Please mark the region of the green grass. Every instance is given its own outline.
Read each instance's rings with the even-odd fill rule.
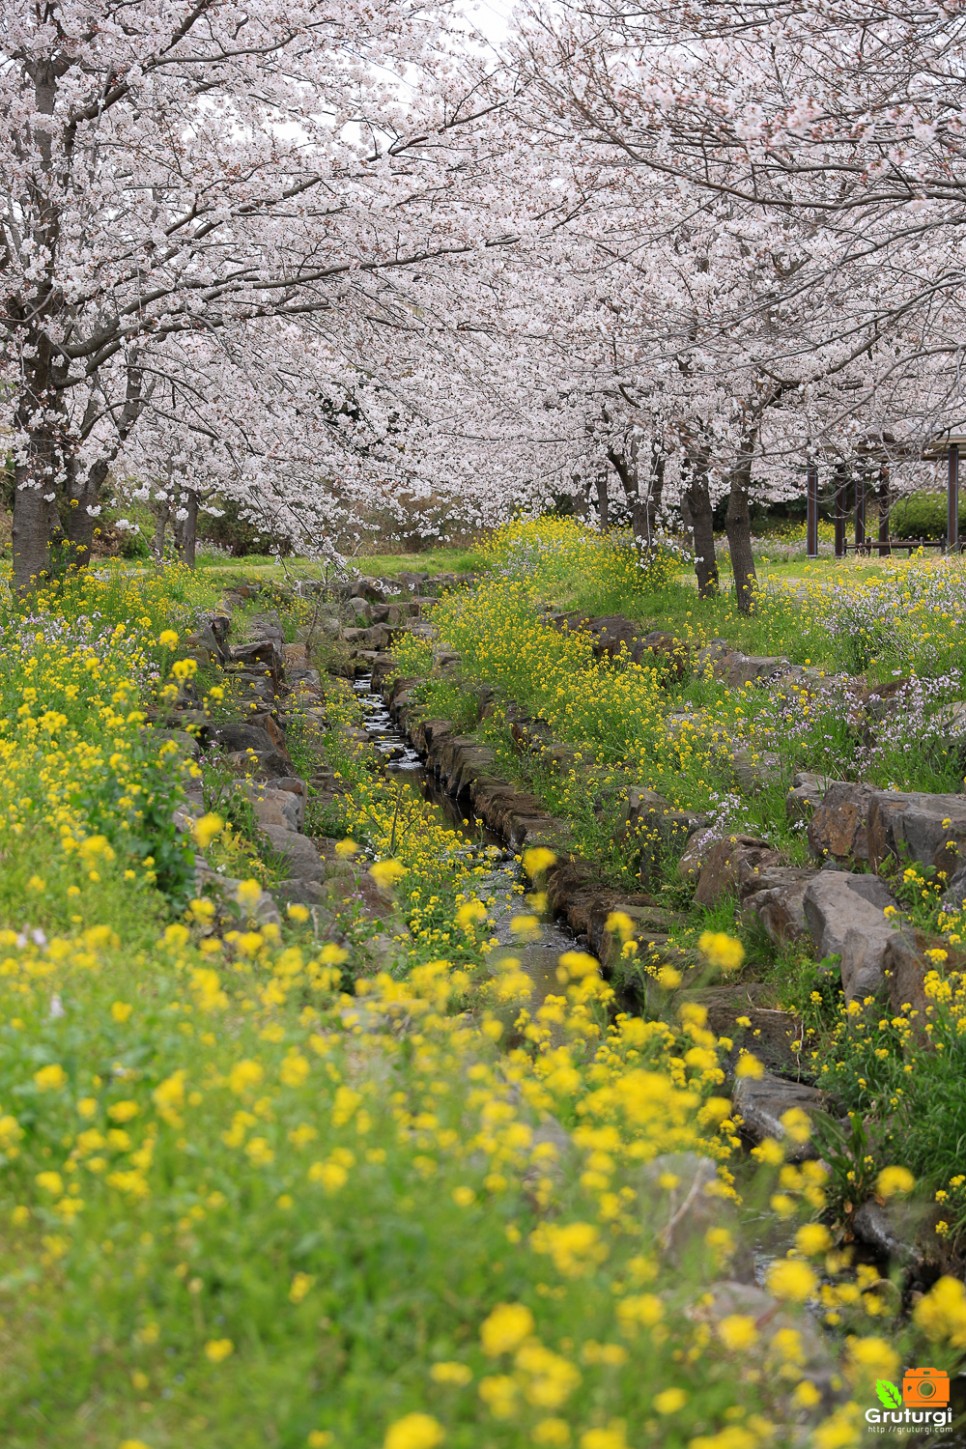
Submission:
[[[359,554],[350,561],[361,573],[373,576],[395,576],[403,572],[454,573],[477,572],[486,566],[486,555],[479,547],[439,548],[416,553],[387,554],[383,553]]]

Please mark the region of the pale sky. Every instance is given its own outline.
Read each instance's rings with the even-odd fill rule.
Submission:
[[[506,33],[508,18],[515,0],[466,0],[465,10],[471,22],[491,41],[498,43],[503,39]]]

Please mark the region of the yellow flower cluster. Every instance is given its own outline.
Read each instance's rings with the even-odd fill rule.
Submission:
[[[0,940],[0,1272],[5,1360],[0,1413],[11,1449],[36,1443],[38,1402],[50,1445],[73,1443],[79,1423],[94,1449],[131,1445],[283,1443],[317,1449],[435,1449],[472,1440],[503,1449],[616,1449],[671,1440],[694,1449],[770,1446],[790,1438],[841,1446],[854,1415],[845,1400],[888,1362],[858,1287],[834,1305],[851,1334],[839,1405],[827,1416],[817,1400],[797,1304],[820,1296],[825,1168],[789,1162],[778,1141],[742,1167],[719,1044],[695,1001],[664,1022],[620,1012],[594,958],[575,948],[538,976],[523,952],[503,955],[490,942],[485,863],[426,806],[360,766],[345,804],[343,869],[354,872],[345,911],[320,938],[308,911],[258,925],[259,879],[242,881],[228,921],[206,896],[162,891],[174,867],[142,831],[162,832],[177,794],[177,757],[145,731],[145,703],[170,680],[166,616],[138,599],[160,585],[128,585],[129,616],[67,647],[73,618],[46,602],[49,624],[21,631],[6,695],[37,726],[8,731],[0,766],[11,807],[3,836],[16,881]],[[709,1287],[728,1274],[742,1234],[741,1176],[756,1201],[776,1188],[796,1246],[769,1274],[779,1318],[709,1312]],[[937,1287],[916,1312],[937,1360],[958,1348],[965,1315],[953,1289]],[[358,978],[354,889],[376,890],[386,965]],[[197,841],[221,842],[220,818],[212,811],[194,829]],[[608,930],[619,941],[629,934],[629,917],[615,912]],[[22,890],[18,874],[47,878],[44,892]],[[788,1143],[808,1129],[790,1116]]]

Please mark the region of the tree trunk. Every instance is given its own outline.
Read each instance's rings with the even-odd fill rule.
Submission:
[[[32,486],[31,480],[33,475],[31,467],[27,465],[16,465],[13,519],[13,579],[16,590],[21,593],[29,591],[50,570],[49,531],[49,506],[43,495],[43,484]]]
[[[89,511],[97,506],[109,469],[107,459],[97,461],[89,468],[85,477],[74,484],[69,491],[69,504],[66,520],[66,533],[71,546],[71,563],[79,567],[85,567],[90,563],[97,516]]]
[[[170,507],[170,502],[166,499],[158,502],[155,506],[155,528],[152,547],[155,560],[158,564],[163,563],[165,543]]]
[[[662,505],[667,457],[664,450],[655,445],[652,449],[651,481],[647,502],[648,536],[652,541],[656,531],[657,523]]]
[[[757,446],[761,421],[761,410],[756,410],[746,422],[737,458],[730,475],[729,495],[726,513],[726,531],[739,612],[747,615],[751,612],[757,589],[757,579],[753,553],[749,499],[754,456]]]
[[[198,512],[198,495],[192,488],[181,494],[181,503],[187,515],[181,522],[178,532],[181,559],[190,568],[194,569],[196,561],[197,520]]]
[[[638,554],[643,558],[650,546],[651,536],[647,504],[641,499],[636,449],[632,448],[631,454],[608,447],[607,456],[620,480],[631,516],[632,529]]]
[[[596,482],[597,504],[600,528],[605,531],[609,526],[609,512],[608,479],[606,471],[602,469],[597,475]]]
[[[631,515],[632,527],[638,552],[643,558],[653,545],[656,532],[657,517],[663,493],[666,458],[658,446],[651,446],[651,466],[646,493],[642,496],[638,463],[639,453],[635,440],[627,452],[618,452],[615,448],[608,449],[608,457],[621,482]]]
[[[690,515],[693,542],[694,560],[699,597],[706,598],[715,596],[718,592],[719,582],[713,527],[713,512],[708,483],[707,464],[702,458],[689,462],[689,482],[684,494],[684,502]]]
[[[57,511],[53,497],[61,480],[63,469],[63,434],[57,423],[58,411],[52,404],[51,372],[44,366],[23,388],[23,399],[17,413],[16,430],[20,434],[22,455],[14,464],[13,536],[13,583],[19,593],[28,592],[51,567],[50,545]]]
[[[750,473],[750,456],[746,468],[743,461],[732,473],[726,516],[726,531],[739,611],[745,615],[751,612],[757,588],[757,579],[753,553],[750,512],[747,485]]]

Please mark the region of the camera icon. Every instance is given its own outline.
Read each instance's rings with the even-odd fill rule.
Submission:
[[[903,1375],[902,1392],[904,1406],[912,1408],[937,1409],[947,1406],[950,1398],[949,1373],[930,1367],[920,1367],[908,1371]]]

